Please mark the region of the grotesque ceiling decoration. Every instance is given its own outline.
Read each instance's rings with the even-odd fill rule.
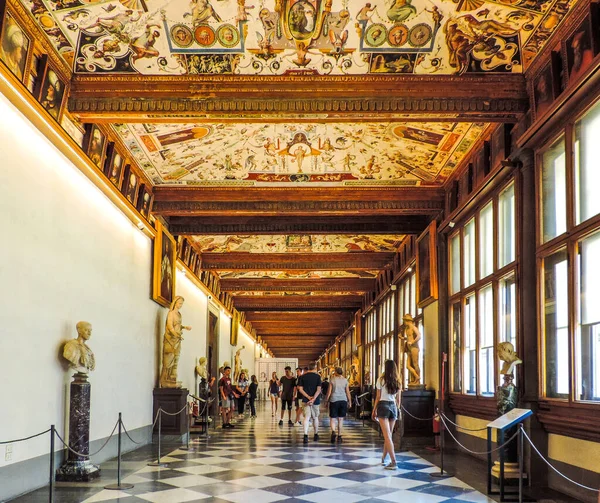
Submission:
[[[198,185],[220,183],[255,185],[312,183],[310,185],[369,185],[378,184],[411,186],[441,184],[465,156],[486,128],[486,124],[440,122],[436,123],[389,123],[341,123],[329,124],[315,123],[291,124],[269,123],[231,124],[119,124],[114,127],[134,158],[156,185],[167,184]]]
[[[272,271],[246,271],[222,272],[218,275],[223,279],[312,279],[345,278],[376,278],[378,271],[374,270],[344,271],[339,270],[329,271]]]
[[[372,252],[394,252],[404,236],[400,235],[260,235],[238,236],[214,236],[204,235],[192,237],[201,253],[217,253],[238,252],[261,253],[300,253],[315,252],[320,253],[357,252],[367,251]]]
[[[84,0],[23,0],[59,51],[78,73],[137,73],[149,75],[187,74],[232,74],[277,75],[304,71],[316,75],[386,73],[457,74],[468,72],[522,72],[541,48],[574,2],[567,0],[434,0],[276,0],[114,0],[97,2]]]
[[[266,296],[270,297],[277,296],[289,297],[300,296],[304,297],[309,296],[362,296],[365,292],[355,291],[320,291],[316,292],[304,291],[301,292],[289,291],[232,291],[231,294],[237,297],[259,297]]]

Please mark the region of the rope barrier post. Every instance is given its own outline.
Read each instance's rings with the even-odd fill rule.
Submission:
[[[190,447],[190,418],[191,416],[189,412],[190,412],[189,401],[188,403],[188,408],[186,416],[186,445],[185,447],[181,447],[181,450],[189,451],[193,451],[196,449]]]
[[[524,449],[523,426],[522,421],[519,425],[518,447],[519,451],[519,499],[518,497],[519,503],[523,503],[523,490],[524,458]]]
[[[147,466],[164,467],[169,466],[165,463],[161,463],[160,459],[161,449],[161,438],[162,416],[162,408],[159,408],[158,411],[158,452],[157,461],[149,462]]]
[[[447,358],[447,354],[443,353],[442,359],[440,401],[440,408],[439,406],[440,417],[440,472],[429,474],[433,477],[437,478],[452,476],[448,472],[444,470],[445,435],[446,425],[443,419],[445,412],[445,374]]]
[[[55,426],[53,423],[50,428],[50,455],[49,492],[49,503],[53,503],[54,499],[54,484],[55,474],[54,476],[55,468],[55,462],[54,458],[55,446]]]
[[[118,442],[117,465],[117,484],[110,484],[104,487],[105,489],[110,490],[117,490],[130,489],[134,487],[134,485],[129,483],[121,483],[121,459],[122,447],[121,443],[122,423],[122,414],[123,413],[119,412],[118,425]]]

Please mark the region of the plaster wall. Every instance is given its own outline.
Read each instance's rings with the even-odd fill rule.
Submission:
[[[439,342],[439,332],[438,303],[437,301],[425,307],[423,311],[424,351],[424,376],[424,383],[428,389],[436,391],[436,398],[440,397],[439,396],[440,368],[441,364]]]
[[[138,229],[0,93],[0,165],[2,176],[0,187],[0,224],[3,236],[0,251],[0,396],[0,429],[2,441],[34,434],[55,424],[60,434],[66,434],[68,388],[70,377],[61,355],[63,343],[76,335],[75,324],[82,319],[93,323],[93,333],[89,344],[95,353],[96,369],[91,375],[91,420],[90,437],[92,441],[109,435],[120,411],[127,428],[131,431],[150,424],[152,419],[152,389],[156,381],[157,358],[164,319],[164,308],[150,300],[152,241]],[[12,459],[6,462],[5,447],[0,448],[0,500],[3,499],[2,466],[46,454],[50,448],[48,435],[12,445]]]

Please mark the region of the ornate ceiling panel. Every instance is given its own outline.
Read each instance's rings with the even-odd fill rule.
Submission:
[[[270,297],[275,296],[275,297],[280,296],[289,297],[300,296],[304,297],[309,296],[362,296],[365,292],[351,291],[330,291],[306,292],[284,291],[286,292],[278,291],[234,291],[229,293],[235,297],[261,297],[266,296]]]
[[[395,74],[459,74],[467,72],[521,72],[539,51],[574,2],[567,0],[456,0],[452,1],[406,0],[294,0],[262,0],[258,3],[250,0],[135,0],[107,1],[69,0],[20,0],[28,7],[57,49],[78,73],[137,73],[149,75],[184,74],[226,74],[277,75],[302,72],[316,75],[384,73]]]
[[[309,182],[311,186],[322,185],[438,185],[444,182],[453,170],[467,154],[486,128],[486,124],[440,122],[422,123],[403,123],[382,122],[357,124],[349,123],[322,124],[318,123],[288,124],[277,123],[229,124],[120,124],[113,126],[133,156],[156,185],[172,184],[203,185],[296,185]]]
[[[289,280],[320,279],[347,278],[376,278],[378,270],[344,271],[336,270],[334,271],[260,271],[223,272],[218,275],[223,279],[284,279]]]
[[[311,252],[324,253],[347,252],[395,252],[404,235],[307,235],[266,235],[226,236],[222,235],[212,236],[192,236],[193,241],[197,244],[197,249],[203,253],[247,252],[252,253],[306,253]]]

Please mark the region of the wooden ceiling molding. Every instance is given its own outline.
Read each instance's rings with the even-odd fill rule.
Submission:
[[[252,253],[237,252],[233,253],[202,253],[202,266],[203,270],[226,271],[262,271],[267,270],[284,271],[332,271],[336,270],[347,271],[355,271],[381,269],[389,268],[395,253],[355,252],[325,253]]]
[[[301,311],[317,311],[346,310],[350,312],[354,312],[362,307],[362,297],[358,296],[320,296],[316,295],[309,298],[303,296],[275,297],[263,296],[265,297],[234,297],[234,303],[239,311],[253,311],[257,310],[284,311],[296,310]]]
[[[226,278],[221,280],[221,291],[232,292],[243,290],[268,292],[272,291],[287,292],[293,291],[298,292],[312,292],[327,291],[331,292],[344,291],[350,291],[365,292],[375,290],[375,279],[367,278],[338,278],[316,279],[284,279],[262,278],[257,279],[237,278]],[[355,297],[350,295],[340,295],[340,297],[347,301]],[[276,302],[283,300],[275,296],[272,300]],[[261,299],[244,298],[244,301],[259,300]],[[240,296],[237,296],[235,302],[241,302]],[[305,296],[297,296],[308,300]]]
[[[431,218],[426,215],[389,215],[384,218],[380,216],[349,216],[345,218],[330,216],[315,216],[308,219],[301,217],[279,217],[257,216],[249,217],[241,216],[235,217],[173,216],[169,218],[169,228],[173,235],[261,235],[284,234],[419,234],[426,228]],[[162,212],[159,206],[158,213]]]

